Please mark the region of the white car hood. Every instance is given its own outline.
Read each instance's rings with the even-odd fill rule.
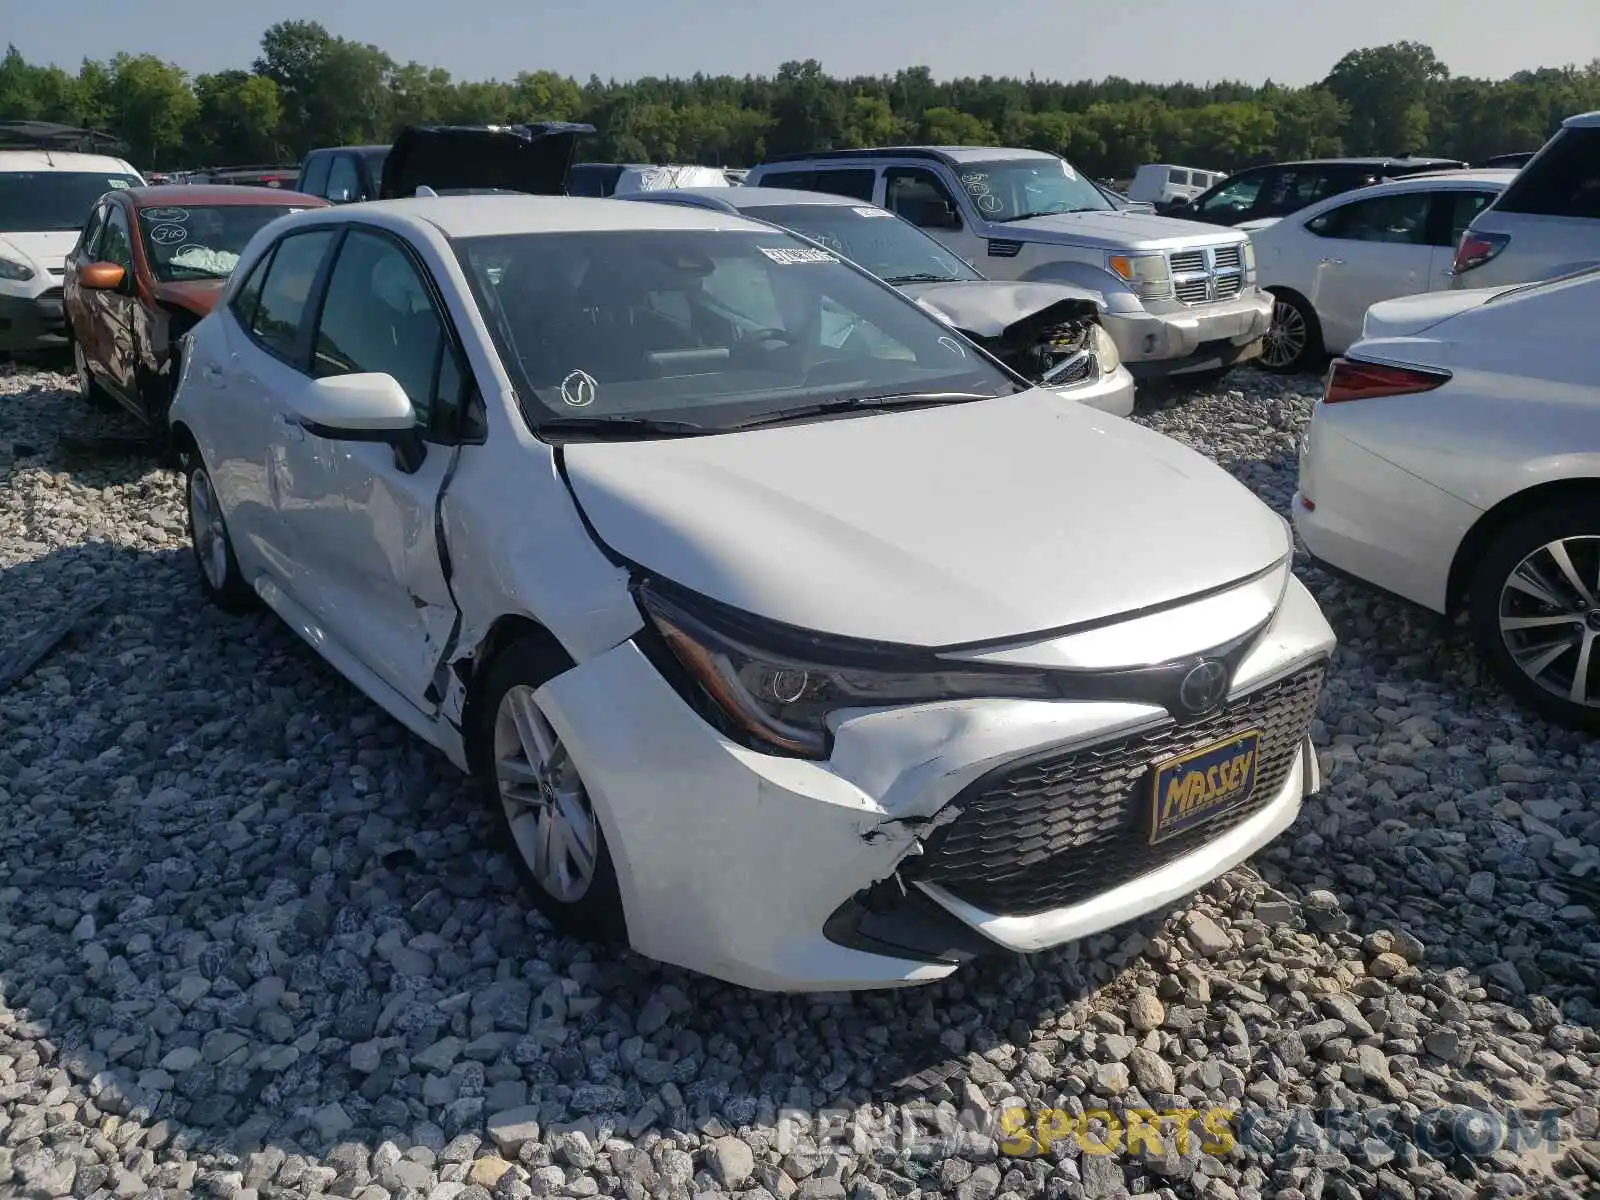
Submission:
[[[896,285],[900,291],[914,299],[923,307],[957,328],[980,337],[998,337],[1015,323],[1042,311],[1064,300],[1085,300],[1104,310],[1102,294],[1087,289],[1066,285],[1035,283],[1012,283],[984,280],[964,280],[944,283],[915,283]]]
[[[1375,304],[1368,310],[1363,327],[1362,339],[1406,337],[1415,336],[1453,317],[1480,306],[1504,288],[1436,292],[1397,298]]]
[[[1233,230],[1166,216],[1120,210],[1052,214],[992,226],[988,235],[992,238],[1039,242],[1095,243],[1108,251],[1136,248],[1168,249],[1190,245],[1212,245],[1244,240]]]
[[[1284,522],[1224,471],[1183,445],[1142,427],[1037,390],[1010,398],[823,421],[715,436],[566,445],[565,467],[579,505],[600,539],[616,553],[678,584],[749,612],[819,632],[939,648],[1056,629],[1177,600],[1261,572],[1289,552]]]
[[[79,230],[41,232],[10,232],[0,235],[0,252],[12,258],[21,258],[36,268],[60,272],[64,267],[66,258],[78,240]]]

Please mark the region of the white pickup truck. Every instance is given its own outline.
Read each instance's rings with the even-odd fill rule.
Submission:
[[[1103,326],[1115,341],[1122,360],[1137,378],[1221,370],[1257,357],[1271,318],[1272,299],[1257,286],[1253,252],[1245,232],[1115,208],[1095,185],[1060,157],[1039,151],[988,147],[890,147],[775,156],[752,169],[745,186],[798,188],[850,196],[885,207],[922,228],[991,279],[1072,284],[1092,290],[1104,299]]]

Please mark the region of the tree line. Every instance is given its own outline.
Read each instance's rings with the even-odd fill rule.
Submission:
[[[414,123],[513,123],[544,119],[585,121],[599,130],[580,152],[587,159],[749,165],[771,153],[903,143],[1020,145],[1059,153],[1095,177],[1127,177],[1143,162],[1163,161],[1225,171],[1272,160],[1351,154],[1426,153],[1473,160],[1497,153],[1537,149],[1568,115],[1600,109],[1600,59],[1578,66],[1525,70],[1503,80],[1454,77],[1426,44],[1403,42],[1349,52],[1318,85],[1294,88],[1271,83],[1145,84],[1121,78],[1074,82],[987,76],[939,81],[920,65],[881,76],[832,77],[814,60],[784,63],[774,76],[709,76],[580,82],[548,69],[523,72],[511,80],[468,81],[419,63],[398,64],[378,47],[334,36],[316,21],[283,21],[267,29],[251,67],[192,76],[152,54],[120,54],[108,61],[85,60],[74,75],[60,66],[28,63],[13,45],[0,63],[0,120],[44,120],[107,131],[125,142],[131,160],[143,169],[293,162],[316,146],[389,141],[397,128]]]

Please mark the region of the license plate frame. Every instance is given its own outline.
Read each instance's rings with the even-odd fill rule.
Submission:
[[[1158,845],[1188,832],[1247,802],[1255,792],[1258,776],[1261,730],[1250,728],[1151,764],[1149,845]]]

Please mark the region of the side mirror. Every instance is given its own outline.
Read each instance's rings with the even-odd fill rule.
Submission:
[[[394,448],[397,467],[409,473],[420,467],[426,450],[411,402],[398,381],[387,373],[367,372],[313,379],[293,398],[298,424],[313,435],[330,440],[389,444]]]
[[[126,269],[117,263],[99,261],[84,265],[78,271],[78,282],[82,287],[94,290],[114,290],[121,287],[126,277]]]

